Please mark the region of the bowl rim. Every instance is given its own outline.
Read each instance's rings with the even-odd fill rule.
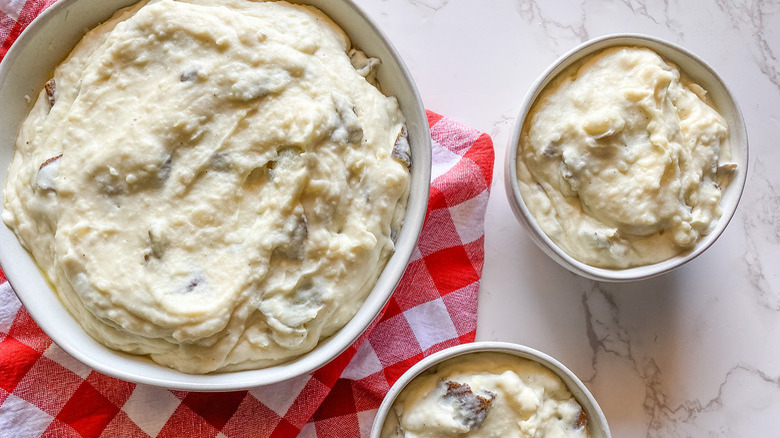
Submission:
[[[523,345],[509,342],[495,341],[478,341],[446,348],[422,359],[406,371],[391,387],[385,396],[376,413],[370,432],[370,438],[379,438],[386,419],[397,397],[412,380],[434,366],[450,359],[469,354],[494,352],[516,356],[534,361],[548,368],[561,378],[567,387],[583,408],[588,410],[589,420],[594,417],[590,414],[595,414],[595,419],[598,425],[593,427],[603,430],[604,434],[602,438],[611,438],[611,434],[607,419],[595,398],[582,381],[569,369],[559,361],[551,356],[533,348]]]
[[[536,78],[523,99],[519,114],[515,121],[512,138],[506,150],[504,175],[505,191],[514,215],[529,232],[529,237],[542,251],[559,264],[573,273],[592,280],[617,283],[644,280],[665,274],[695,259],[711,246],[724,231],[736,213],[746,183],[749,167],[749,153],[747,128],[737,100],[722,78],[711,65],[689,50],[679,45],[654,36],[638,33],[611,33],[585,41],[561,55]],[[694,247],[671,258],[656,263],[622,269],[612,269],[593,266],[578,260],[570,255],[557,245],[541,228],[525,203],[517,183],[517,158],[521,133],[527,116],[542,91],[564,71],[570,66],[593,54],[614,46],[636,46],[649,48],[656,51],[668,62],[677,63],[667,57],[667,53],[675,53],[691,61],[703,70],[717,86],[733,109],[733,117],[737,122],[737,126],[730,126],[730,135],[742,140],[742,145],[731,145],[732,158],[741,152],[740,169],[723,193],[733,194],[733,208],[724,209],[716,227],[708,234],[702,237]]]
[[[413,123],[418,145],[412,145],[413,160],[410,172],[410,190],[404,224],[398,237],[394,254],[388,260],[376,283],[357,312],[348,323],[332,335],[320,341],[315,349],[285,363],[258,369],[200,374],[183,373],[155,363],[146,357],[137,356],[108,348],[91,338],[64,307],[43,273],[31,280],[24,278],[28,271],[18,266],[19,249],[31,257],[17,242],[18,248],[0,245],[0,263],[8,281],[30,316],[53,342],[81,363],[104,374],[127,381],[173,389],[193,391],[223,391],[240,390],[277,383],[307,375],[326,365],[350,347],[380,314],[400,281],[415,250],[426,214],[431,170],[431,138],[425,110],[419,92],[411,74],[396,48],[374,20],[370,17],[352,0],[285,0],[290,3],[315,6],[322,11],[331,9],[360,20],[351,26],[364,28],[376,39],[375,46],[385,50],[392,59],[384,59],[380,66],[390,64],[394,75],[399,78],[399,90],[403,89],[404,99],[397,95],[409,128]],[[15,74],[12,66],[20,56],[24,56],[24,48],[37,32],[48,24],[59,14],[67,14],[71,8],[83,2],[94,6],[99,0],[60,0],[45,10],[28,25],[10,48],[0,64],[0,90],[10,75]],[[135,3],[139,0],[112,0],[99,3],[109,5],[113,12]],[[45,287],[52,296],[47,302],[39,303],[33,292],[43,291]],[[357,46],[363,48],[346,29],[350,24],[339,21],[330,14],[326,14],[339,25]],[[101,19],[97,16],[88,18],[93,23],[83,30],[82,35],[100,23]],[[0,233],[9,233],[16,239],[16,235],[2,223]],[[60,58],[52,61],[52,68],[60,63],[69,50]],[[60,323],[65,323],[67,329],[61,331]],[[81,333],[72,331],[74,323]],[[55,312],[57,317],[50,319],[50,312]],[[76,339],[69,338],[68,334],[76,334]]]

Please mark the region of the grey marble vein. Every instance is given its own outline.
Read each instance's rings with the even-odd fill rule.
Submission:
[[[583,9],[583,4],[572,5],[571,9],[576,10],[576,19],[567,21],[554,19],[556,11],[549,12],[544,9],[546,8],[559,6],[544,2],[538,2],[535,0],[516,0],[515,7],[521,17],[526,23],[536,25],[541,27],[543,32],[556,47],[556,51],[560,54],[562,50],[568,49],[571,45],[571,41],[583,42],[589,39],[589,34],[586,27],[585,12]]]
[[[612,294],[602,288],[600,284],[594,282],[592,289],[581,296],[586,318],[586,331],[589,343],[593,352],[592,365],[595,371],[598,366],[598,356],[600,352],[608,354],[629,362],[633,364],[633,368],[636,369],[636,363],[631,350],[630,338],[627,330],[621,326],[618,306]]]
[[[703,400],[691,399],[673,402],[666,397],[661,389],[661,379],[660,370],[654,370],[648,377],[648,395],[645,408],[651,416],[647,438],[702,436],[722,437],[745,436],[740,430],[742,426],[731,420],[732,416],[743,410],[745,406],[733,394],[738,391],[753,391],[755,400],[757,394],[762,393],[761,397],[775,402],[780,396],[780,378],[768,375],[759,369],[740,364],[733,367],[725,374],[714,397]],[[766,431],[768,436],[773,436],[771,431]]]
[[[751,404],[758,399],[759,409],[780,410],[780,377],[743,362],[746,358],[735,359],[735,364],[726,370],[720,379],[706,391],[697,392],[698,396],[686,391],[679,392],[676,388],[675,377],[666,377],[659,358],[649,351],[647,345],[637,348],[631,337],[640,335],[629,328],[621,313],[621,305],[615,297],[621,292],[608,290],[614,286],[596,283],[581,295],[581,299],[586,317],[586,333],[593,354],[592,358],[593,376],[585,381],[590,385],[596,384],[596,380],[609,380],[612,376],[599,375],[599,371],[608,368],[605,363],[617,361],[635,377],[644,389],[642,408],[646,422],[644,436],[650,438],[704,436],[721,437],[746,436],[743,429],[752,427],[749,422],[734,422],[733,418],[745,410],[743,399],[746,395]]]
[[[449,0],[408,0],[410,4],[417,6],[423,7],[430,10],[437,11],[441,9],[446,6],[449,2]]]
[[[744,256],[744,260],[749,276],[749,280],[758,292],[758,302],[769,310],[780,311],[780,290],[774,290],[766,274],[776,268],[773,264],[765,266],[767,258],[763,257],[762,249],[767,243],[767,239],[776,246],[780,243],[780,193],[772,180],[767,175],[768,170],[764,161],[758,160],[755,164],[741,206],[745,235],[747,243],[747,250]]]
[[[769,24],[769,16],[780,14],[780,1],[774,0],[715,0],[716,4],[725,15],[729,17],[735,29],[741,33],[749,33],[753,40],[752,51],[760,70],[776,88],[780,91],[780,60],[777,53],[777,42],[780,38],[779,30]]]

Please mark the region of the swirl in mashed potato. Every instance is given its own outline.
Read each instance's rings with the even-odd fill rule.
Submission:
[[[90,335],[111,348],[151,357],[155,362],[189,373],[259,368],[289,360],[307,352],[347,323],[359,308],[394,249],[393,238],[401,227],[409,189],[409,153],[403,132],[404,119],[394,98],[382,95],[366,78],[377,61],[351,49],[347,36],[319,10],[285,3],[236,0],[152,0],[127,9],[88,33],[56,71],[21,127],[5,190],[4,222],[13,229],[53,284],[62,302]]]

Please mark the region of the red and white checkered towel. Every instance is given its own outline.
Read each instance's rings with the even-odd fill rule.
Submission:
[[[484,257],[484,217],[492,176],[494,153],[490,136],[428,111],[433,143],[433,171],[428,211],[421,237],[405,274],[391,300],[369,330],[334,361],[310,375],[273,385],[235,392],[211,393],[186,392],[130,383],[97,373],[66,354],[42,332],[22,307],[0,270],[0,437],[56,436],[111,437],[183,436],[194,437],[350,437],[367,436],[376,411],[385,393],[400,375],[421,358],[447,347],[474,340],[477,320],[477,298]],[[27,23],[55,0],[0,0],[0,59]]]

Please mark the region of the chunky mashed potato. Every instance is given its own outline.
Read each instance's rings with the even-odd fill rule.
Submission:
[[[711,232],[721,215],[720,198],[736,165],[730,163],[727,122],[708,102],[705,90],[685,78],[677,68],[649,49],[628,47],[605,49],[574,70],[566,72],[543,92],[528,115],[520,140],[517,168],[519,187],[526,205],[544,232],[572,257],[594,266],[619,269],[659,262],[692,248],[701,237]]]
[[[556,437],[588,437],[587,416],[561,379],[550,370],[536,362],[515,356],[498,353],[476,353],[453,358],[414,378],[398,396],[389,412],[382,433],[383,438],[413,437],[418,438],[457,437],[527,437],[531,438]]]
[[[395,99],[382,95],[366,78],[377,61],[355,51],[342,31],[318,10],[284,3],[237,0],[153,0],[119,12],[117,16],[88,33],[56,71],[21,127],[6,183],[3,221],[12,228],[53,284],[62,302],[90,335],[111,348],[150,357],[158,363],[189,373],[259,368],[285,361],[307,352],[350,320],[362,303],[394,249],[393,239],[401,226],[409,189],[409,152],[403,131],[404,121]]]

